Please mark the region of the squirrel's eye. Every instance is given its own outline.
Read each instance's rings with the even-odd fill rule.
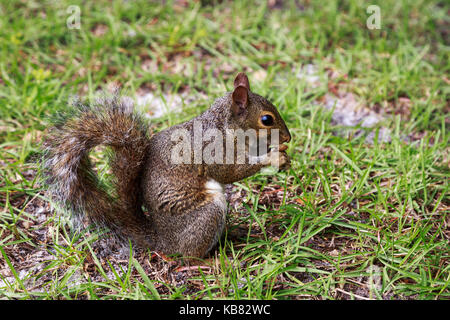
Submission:
[[[273,125],[274,121],[272,116],[267,114],[261,117],[261,121],[264,126],[269,126]]]

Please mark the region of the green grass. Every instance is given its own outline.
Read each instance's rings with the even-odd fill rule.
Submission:
[[[22,299],[255,299],[450,299],[449,192],[449,65],[448,6],[444,1],[372,1],[381,9],[381,30],[366,29],[366,2],[352,1],[286,1],[282,9],[268,7],[265,1],[222,1],[193,2],[184,7],[174,0],[165,6],[150,2],[92,1],[6,1],[0,7],[0,297]],[[37,162],[41,154],[40,143],[53,113],[66,109],[71,96],[93,98],[97,90],[116,84],[131,95],[140,91],[150,91],[157,95],[176,95],[184,92],[195,99],[184,104],[182,113],[173,112],[151,122],[155,131],[183,121],[200,113],[232,86],[233,76],[242,69],[248,73],[253,91],[265,96],[278,106],[293,136],[288,152],[292,158],[292,170],[274,176],[259,174],[234,185],[226,237],[201,267],[185,267],[178,259],[168,261],[150,252],[133,248],[133,255],[119,254],[117,246],[105,255],[107,241],[94,231],[73,232],[66,217],[51,210]],[[355,94],[367,108],[385,113],[385,120],[377,126],[391,129],[391,141],[367,144],[364,137],[335,135],[342,128],[331,121],[332,112],[320,108],[321,99],[336,88]],[[81,29],[69,30],[66,24],[68,5],[79,5],[81,10]],[[315,65],[320,81],[317,87],[295,76],[305,64]],[[108,175],[101,152],[97,157],[102,177]]]

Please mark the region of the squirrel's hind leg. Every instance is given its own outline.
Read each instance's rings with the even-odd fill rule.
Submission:
[[[179,235],[179,247],[180,251],[184,256],[197,257],[203,257],[215,246],[224,230],[227,210],[227,205],[222,186],[214,180],[210,179],[205,183],[205,189],[208,196],[206,200],[202,204],[191,211],[183,215],[185,222],[185,227]]]

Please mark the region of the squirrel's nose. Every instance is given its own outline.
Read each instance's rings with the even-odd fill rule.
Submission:
[[[282,141],[282,143],[289,143],[291,140],[291,135],[289,131],[287,130],[285,134],[283,134]]]

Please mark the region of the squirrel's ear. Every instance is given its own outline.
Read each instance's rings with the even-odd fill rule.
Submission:
[[[245,87],[240,85],[234,89],[232,96],[233,102],[232,107],[232,111],[234,115],[242,115],[245,111],[248,105],[248,89]]]
[[[239,72],[234,81],[234,88],[236,88],[240,86],[246,87],[248,91],[250,91],[250,87],[248,78],[246,74],[241,72]]]

